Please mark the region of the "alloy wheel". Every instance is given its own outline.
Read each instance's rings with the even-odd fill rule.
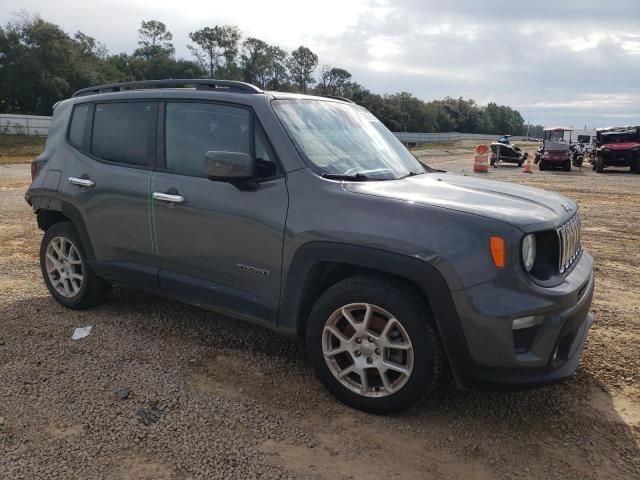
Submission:
[[[83,266],[78,249],[68,238],[62,237],[54,237],[47,246],[45,256],[45,265],[49,281],[57,293],[66,298],[71,298],[75,296],[79,293],[83,283]]]
[[[355,393],[367,397],[384,397],[394,394],[404,386],[411,376],[414,362],[414,350],[408,334],[400,321],[387,311],[376,305],[365,303],[353,303],[335,310],[326,322],[323,331],[322,346],[325,362],[333,376],[344,386]]]

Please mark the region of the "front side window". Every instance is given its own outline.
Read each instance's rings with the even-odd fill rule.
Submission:
[[[273,176],[277,170],[273,153],[271,151],[261,128],[256,125],[255,135],[251,130],[254,124],[251,111],[242,107],[205,103],[189,103],[167,102],[165,114],[165,139],[166,144],[165,153],[166,168],[170,171],[185,175],[200,177],[206,177],[205,158],[207,152],[214,151],[236,152],[256,155],[257,176],[261,178]],[[253,141],[256,148],[251,148]]]
[[[351,104],[330,101],[306,100],[276,100],[272,102],[275,111],[302,155],[324,174],[332,175],[359,176],[364,179],[386,180],[399,178],[413,174],[424,173],[425,169],[422,165],[377,118],[364,108]]]
[[[150,102],[128,102],[126,103],[113,103],[97,104],[95,110],[91,150],[92,154],[101,159],[108,161],[141,166],[150,163],[150,147],[153,142],[156,123],[156,111],[155,104]]]

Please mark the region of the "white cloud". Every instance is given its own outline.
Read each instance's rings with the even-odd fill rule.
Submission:
[[[599,124],[609,118],[629,118],[632,123],[640,123],[637,107],[640,101],[640,0],[617,0],[609,8],[581,0],[542,0],[532,7],[511,0],[447,0],[327,0],[303,3],[298,0],[249,0],[223,3],[197,0],[182,4],[173,0],[59,0],[21,0],[19,8],[35,13],[71,32],[81,30],[104,42],[111,52],[132,51],[136,47],[138,26],[144,18],[164,21],[173,33],[177,55],[189,58],[187,33],[206,25],[237,24],[246,36],[255,36],[290,50],[304,44],[319,54],[320,63],[343,67],[352,72],[354,80],[378,93],[408,91],[425,100],[447,96],[473,98],[482,103],[493,101],[518,107],[527,120],[538,123]],[[8,22],[15,7],[5,1],[0,6],[0,22]]]

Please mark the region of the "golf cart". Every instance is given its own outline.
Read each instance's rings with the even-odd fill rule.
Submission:
[[[498,163],[514,163],[521,167],[529,154],[523,153],[520,148],[510,143],[509,139],[512,135],[504,135],[499,138],[497,142],[493,142],[490,146],[492,154],[490,161],[491,166],[496,168]]]
[[[560,167],[567,171],[571,171],[571,160],[570,155],[571,135],[574,128],[566,127],[548,127],[544,129],[544,136],[542,149],[539,153],[540,155],[538,164],[540,171],[555,167]]]
[[[592,167],[597,173],[602,173],[604,169],[609,166],[620,167],[628,167],[633,171],[640,174],[640,126],[633,126],[631,127],[615,127],[599,129],[596,130],[596,150],[595,161],[592,162]]]

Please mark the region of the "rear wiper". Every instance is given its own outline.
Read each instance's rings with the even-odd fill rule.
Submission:
[[[367,175],[362,173],[348,174],[324,173],[322,175],[323,178],[338,180],[363,181],[374,181],[379,179],[371,177]]]

